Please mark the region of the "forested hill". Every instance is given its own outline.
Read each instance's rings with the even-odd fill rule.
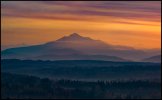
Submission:
[[[41,79],[37,77],[23,75],[19,75],[6,73],[2,73],[1,83],[1,98],[4,99],[8,98],[9,99],[44,99],[42,98],[51,99],[64,99],[62,98],[71,99],[98,99],[96,98],[105,99],[160,99],[161,97],[161,83],[159,82],[153,82],[145,80],[141,81],[139,80],[133,81],[110,81],[112,82],[106,81],[88,82],[73,80],[74,81],[68,80],[53,80],[53,81],[46,78],[42,79]]]
[[[100,61],[82,60],[62,61],[42,61],[22,60],[16,60],[10,59],[12,60],[1,60],[1,71],[3,72],[7,72],[21,74],[31,75],[39,77],[44,77],[52,79],[65,79],[84,80],[121,80],[119,79],[125,80],[123,79],[128,80],[132,79],[137,80],[141,79],[144,80],[146,79],[153,80],[155,79],[160,81],[161,77],[160,78],[161,73],[160,68],[161,70],[161,64],[159,63],[154,63],[134,62],[120,62]]]

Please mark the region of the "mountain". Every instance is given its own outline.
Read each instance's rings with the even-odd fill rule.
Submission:
[[[74,33],[68,36],[65,36],[55,41],[49,42],[44,44],[31,46],[14,48],[7,49],[1,52],[2,53],[1,58],[4,59],[27,59],[54,60],[101,60],[120,61],[125,61],[125,59],[132,60],[137,60],[142,59],[149,56],[152,56],[153,54],[149,52],[149,53],[144,51],[135,49],[131,47],[116,45],[111,45],[99,40],[95,40],[88,37],[83,37],[76,33]]]
[[[152,62],[161,63],[161,55],[155,55],[157,56],[153,56],[148,58],[143,59],[142,61],[148,62]]]
[[[91,41],[93,40],[88,37],[83,37],[76,33],[74,33],[69,36],[66,36],[62,38],[57,40],[58,41]]]

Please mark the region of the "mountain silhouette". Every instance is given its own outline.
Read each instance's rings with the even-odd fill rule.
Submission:
[[[131,47],[116,45],[111,45],[99,40],[95,40],[88,37],[84,37],[76,33],[74,33],[68,36],[65,36],[55,41],[50,42],[43,44],[31,46],[24,47],[20,47],[7,49],[1,52],[2,53],[1,58],[4,59],[34,59],[39,60],[37,59],[44,60],[101,60],[116,61],[120,61],[137,60],[145,58],[152,55],[150,52],[148,53],[144,51],[140,50],[137,50]]]
[[[74,33],[69,36],[66,36],[62,38],[57,40],[58,41],[88,41],[93,40],[88,37],[83,37],[76,33]]]
[[[157,55],[155,56],[149,57],[142,60],[143,61],[148,62],[152,62],[161,63],[161,55]]]

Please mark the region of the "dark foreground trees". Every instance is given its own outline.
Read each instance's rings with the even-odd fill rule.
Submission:
[[[69,99],[76,98],[83,98],[81,99],[87,98],[94,99],[98,98],[103,99],[101,98],[114,99],[160,99],[161,89],[160,82],[154,82],[145,80],[141,81],[140,80],[124,81],[109,81],[111,82],[106,81],[88,82],[73,80],[50,80],[46,78],[42,79],[36,77],[30,76],[12,74],[6,73],[2,73],[1,80],[2,84],[1,85],[1,94],[2,98],[18,99],[23,98],[23,99],[34,98],[40,99],[44,98],[49,99],[56,99],[54,98],[60,99],[64,98]]]

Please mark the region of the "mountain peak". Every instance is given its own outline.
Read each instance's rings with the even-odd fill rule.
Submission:
[[[88,40],[93,40],[87,37],[84,37],[78,34],[79,33],[74,33],[68,36],[64,36],[63,38],[61,38],[58,40],[56,41],[75,41]]]
[[[81,37],[78,33],[74,33],[69,36],[71,37]]]

